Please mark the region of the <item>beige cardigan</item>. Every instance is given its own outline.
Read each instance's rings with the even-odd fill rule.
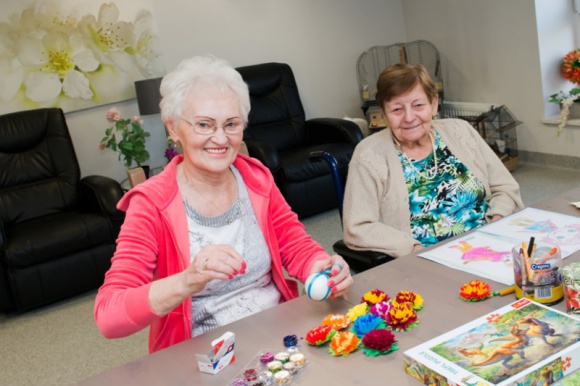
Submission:
[[[370,250],[382,252],[394,257],[404,256],[412,252],[414,246],[420,243],[411,237],[409,202],[409,198],[402,167],[389,128],[366,138],[358,144],[350,162],[343,206],[343,237],[347,246],[355,250]],[[485,201],[490,205],[485,220],[489,222],[494,215],[506,216],[522,209],[523,207],[518,184],[493,151],[472,126],[463,120],[453,119],[442,119],[432,121],[432,127],[440,134],[441,138],[450,150],[483,184],[486,194]]]

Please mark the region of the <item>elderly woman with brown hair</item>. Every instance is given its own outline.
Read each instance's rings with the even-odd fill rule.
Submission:
[[[250,107],[248,88],[237,71],[226,62],[210,55],[184,60],[175,70],[164,77],[161,86],[161,114],[171,138],[183,147],[183,154],[172,159],[161,173],[130,190],[119,203],[119,208],[127,212],[118,240],[118,246],[105,280],[97,295],[95,307],[95,319],[103,335],[109,338],[123,337],[150,326],[149,350],[153,352],[294,298],[298,295],[296,282],[285,277],[284,271],[303,282],[313,273],[331,270],[329,284],[333,297],[343,295],[352,283],[349,267],[339,255],[329,256],[320,245],[311,239],[278,190],[268,169],[255,159],[238,154]]]
[[[386,68],[378,78],[376,99],[388,124],[388,128],[363,140],[357,147],[350,163],[344,199],[344,241],[350,249],[379,251],[394,257],[399,257],[511,214],[523,208],[518,184],[490,147],[467,121],[456,119],[434,119],[437,113],[438,98],[435,84],[423,66],[400,63]]]

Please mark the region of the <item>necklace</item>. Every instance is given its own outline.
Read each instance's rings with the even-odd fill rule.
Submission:
[[[425,179],[431,180],[438,174],[439,168],[438,161],[435,144],[435,136],[432,129],[428,134],[431,142],[434,161],[434,168],[427,170],[427,174],[422,173],[415,167],[413,163],[404,152],[401,145],[395,137],[393,134],[393,140],[399,152],[402,156],[405,161],[412,169],[416,174]]]
[[[226,213],[221,209],[223,208],[218,207],[213,201],[209,199],[200,192],[193,186],[189,180],[188,175],[186,172],[185,167],[182,168],[182,173],[186,181],[188,186],[199,196],[214,207],[216,210],[217,208],[218,214]],[[228,225],[232,223],[233,220],[231,216],[228,216],[226,220],[228,224]],[[227,189],[227,193],[228,197],[232,195],[230,194],[231,187],[230,189],[231,184],[230,184]],[[227,208],[225,212],[228,212]],[[228,204],[230,200],[228,199],[228,200]]]

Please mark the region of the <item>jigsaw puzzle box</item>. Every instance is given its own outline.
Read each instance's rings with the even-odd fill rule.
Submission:
[[[519,386],[548,385],[563,379],[580,367],[580,320],[551,308],[524,298],[442,335],[406,351],[404,364],[406,372],[426,385],[499,386]]]

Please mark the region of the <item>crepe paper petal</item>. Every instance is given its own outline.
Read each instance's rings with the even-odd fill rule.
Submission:
[[[383,329],[378,329],[368,332],[362,339],[363,350],[367,356],[373,356],[384,355],[397,350],[398,348],[398,344],[394,334],[391,331]]]
[[[369,306],[365,303],[361,303],[357,305],[348,310],[347,314],[346,314],[349,319],[351,322],[355,322],[358,317],[362,315],[364,315],[368,313]]]
[[[460,298],[465,301],[474,302],[481,301],[493,296],[493,294],[491,291],[490,285],[482,281],[478,280],[475,280],[463,285],[460,290]]]
[[[336,330],[341,330],[346,327],[350,324],[350,320],[349,319],[346,315],[336,314],[331,314],[327,315],[322,322],[322,325],[326,325],[331,327]]]
[[[396,301],[401,304],[406,302],[411,304],[412,308],[416,310],[420,310],[423,306],[423,299],[420,295],[410,291],[400,291],[395,298]]]
[[[367,333],[375,329],[384,328],[386,327],[385,320],[381,317],[376,315],[370,314],[360,316],[354,323],[351,331],[356,334],[360,339]]]
[[[370,307],[369,312],[374,315],[380,316],[384,319],[392,307],[391,303],[386,301],[382,301],[382,302],[375,304],[374,305]]]
[[[360,339],[356,335],[351,332],[347,331],[343,331],[335,334],[332,338],[330,342],[329,351],[333,356],[347,356],[353,351],[360,345]]]
[[[393,308],[389,312],[386,319],[387,324],[394,330],[399,331],[406,331],[413,327],[417,325],[417,316],[415,311],[410,303],[399,303],[394,300],[393,299],[392,304]]]
[[[312,345],[319,346],[327,342],[335,335],[337,331],[332,328],[332,327],[324,325],[319,326],[314,328],[307,332],[305,338],[308,343]]]
[[[373,290],[366,293],[365,293],[361,299],[361,302],[364,302],[371,306],[380,302],[385,301],[389,301],[390,299],[388,295],[382,291],[378,289],[373,289]]]

